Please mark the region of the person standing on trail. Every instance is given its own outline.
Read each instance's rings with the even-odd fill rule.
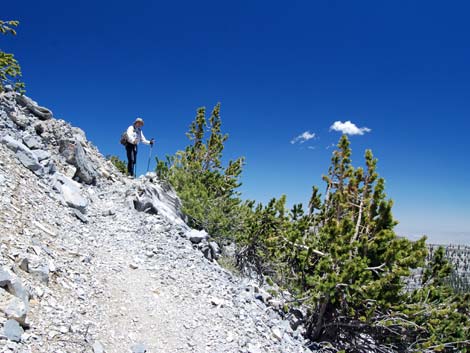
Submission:
[[[127,142],[125,146],[127,154],[128,164],[128,174],[131,176],[135,176],[135,167],[137,155],[137,145],[141,142],[145,144],[153,146],[154,142],[154,139],[148,140],[145,137],[142,132],[142,127],[144,123],[143,119],[137,118],[132,125],[129,126],[126,133]]]

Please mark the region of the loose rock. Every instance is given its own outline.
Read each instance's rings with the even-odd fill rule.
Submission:
[[[21,341],[21,338],[24,332],[23,328],[21,327],[17,321],[13,320],[10,319],[10,320],[5,321],[3,330],[4,334],[10,341],[19,342]]]

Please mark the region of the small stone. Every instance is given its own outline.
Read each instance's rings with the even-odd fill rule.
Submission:
[[[211,300],[211,304],[215,306],[222,307],[225,303],[226,302],[222,299],[214,297],[212,297]]]
[[[49,159],[51,156],[51,155],[48,151],[37,149],[36,150],[32,150],[33,154],[35,155],[39,162],[40,161],[41,161]]]
[[[34,266],[33,267],[30,263],[29,268],[29,273],[33,276],[40,280],[43,284],[48,284],[49,280],[49,272],[50,272],[48,264],[44,262],[39,262],[41,263],[34,264]]]
[[[29,259],[26,257],[24,257],[19,260],[19,266],[23,271],[28,272],[29,270]]]
[[[249,343],[247,348],[248,348],[247,352],[250,353],[262,353],[261,349],[257,346],[256,346],[251,343]]]
[[[20,162],[27,168],[34,172],[37,172],[38,175],[41,175],[41,171],[43,168],[42,166],[37,159],[37,158],[29,149],[27,150],[19,150],[15,153]]]
[[[72,209],[72,213],[83,223],[88,223],[88,219],[87,218],[80,210],[76,209]]]
[[[95,341],[92,347],[93,351],[93,353],[105,353],[105,350],[103,346],[99,341]]]
[[[48,333],[48,337],[49,339],[53,339],[55,337],[59,335],[59,332],[55,331],[51,330],[53,331],[49,331]]]
[[[279,328],[275,327],[273,327],[271,331],[272,331],[273,336],[278,340],[281,341],[282,339],[282,335],[283,337],[282,333]]]
[[[278,309],[278,310],[282,308],[283,304],[283,302],[281,300],[277,299],[269,299],[268,302],[269,305],[274,308]]]
[[[67,165],[65,168],[64,173],[65,176],[72,179],[74,176],[76,172],[77,168],[71,165]]]
[[[29,149],[34,150],[41,148],[41,143],[38,137],[29,135],[27,135],[23,138],[23,142]]]
[[[106,210],[105,209],[102,213],[102,216],[110,216],[115,215],[116,212],[114,210],[110,209]]]
[[[21,327],[17,321],[13,320],[10,319],[5,322],[4,327],[4,335],[11,341],[15,342],[19,342],[21,341],[21,337],[24,332],[23,328]]]
[[[132,353],[146,353],[147,351],[146,346],[144,344],[140,343],[133,345],[131,348]]]
[[[268,303],[268,302],[272,297],[272,295],[260,288],[258,294],[255,295],[255,298],[263,302],[264,303]]]
[[[49,271],[52,272],[56,272],[57,270],[57,268],[53,260],[52,259],[48,259],[47,264],[48,262]]]
[[[217,259],[218,259],[219,256],[221,252],[219,245],[215,242],[211,241],[210,243],[209,241],[209,248],[210,246],[211,254],[212,258]]]
[[[194,244],[198,244],[204,240],[206,240],[210,237],[209,236],[206,231],[202,230],[191,229],[188,233],[187,237],[188,237],[190,241]]]
[[[44,290],[42,288],[38,287],[35,288],[35,293],[38,298],[40,298],[44,296]]]
[[[213,259],[213,254],[210,247],[211,246],[205,245],[201,248],[202,254],[203,252],[204,257],[210,261],[214,260]]]

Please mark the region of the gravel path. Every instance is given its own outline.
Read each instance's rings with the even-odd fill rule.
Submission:
[[[97,317],[100,324],[96,336],[109,353],[122,352],[123,346],[130,347],[141,343],[151,352],[302,352],[300,346],[294,347],[294,340],[277,338],[267,323],[271,321],[263,303],[254,299],[241,281],[219,266],[205,259],[201,252],[195,250],[189,241],[179,234],[184,234],[181,230],[157,216],[151,216],[129,211],[122,198],[122,190],[118,187],[103,200],[94,204],[91,212],[96,212],[88,226],[96,236],[95,253],[93,263],[99,270],[95,279],[100,284],[99,289],[106,295],[97,296]],[[99,216],[112,203],[111,216]]]
[[[215,263],[207,260],[186,237],[187,230],[160,216],[138,212],[131,208],[124,197],[127,190],[135,188],[139,181],[124,180],[88,189],[92,200],[88,208],[86,225],[75,217],[72,210],[60,204],[52,197],[47,187],[24,172],[0,145],[0,155],[12,165],[0,167],[3,195],[0,199],[1,219],[3,231],[1,263],[14,269],[22,253],[35,252],[52,265],[47,285],[17,268],[17,273],[31,292],[28,320],[31,329],[26,330],[20,343],[0,340],[0,352],[53,352],[57,353],[94,352],[121,353],[146,351],[150,353],[197,352],[217,353],[228,352],[277,352],[294,353],[307,352],[301,341],[293,337],[287,321],[283,321],[273,310],[255,298],[253,283],[235,276]]]

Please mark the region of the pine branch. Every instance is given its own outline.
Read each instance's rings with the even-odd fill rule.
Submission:
[[[281,238],[286,242],[291,245],[295,247],[309,251],[309,250],[317,255],[322,256],[322,257],[327,255],[319,250],[313,249],[305,245],[295,243],[282,236]]]

